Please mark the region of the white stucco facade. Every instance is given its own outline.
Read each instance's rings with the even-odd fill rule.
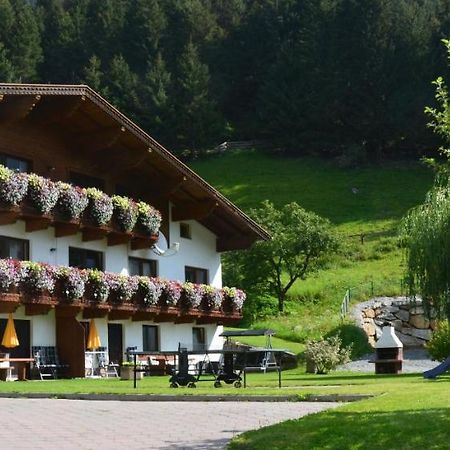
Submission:
[[[181,238],[179,222],[170,222],[170,241],[180,243],[179,251],[175,255],[166,257],[160,256],[150,249],[133,251],[128,243],[109,247],[106,239],[84,242],[80,233],[65,237],[55,238],[53,227],[35,232],[26,232],[24,221],[18,220],[15,224],[0,225],[0,236],[4,236],[29,240],[29,259],[33,261],[44,262],[54,265],[69,265],[69,246],[103,252],[104,271],[128,274],[128,257],[134,257],[157,260],[158,277],[185,282],[185,266],[207,269],[208,275],[208,283],[216,287],[222,287],[220,254],[216,250],[216,236],[196,221],[186,221],[191,227],[191,239]],[[176,350],[179,343],[192,348],[193,341],[192,327],[204,327],[207,348],[212,349],[222,348],[223,340],[219,335],[224,327],[213,324],[197,325],[195,323],[177,324],[170,322],[155,323],[150,321],[134,321],[130,320],[110,321],[106,318],[98,318],[95,323],[103,346],[108,347],[108,323],[121,323],[123,332],[122,340],[124,353],[127,347],[136,347],[143,350],[143,325],[154,325],[158,327],[159,342],[160,350]],[[14,320],[30,320],[30,346],[55,346],[56,342],[54,309],[45,315],[25,316],[25,308],[21,305],[14,314]],[[81,312],[77,318],[80,322],[84,321]],[[6,319],[8,314],[0,314],[0,319]]]

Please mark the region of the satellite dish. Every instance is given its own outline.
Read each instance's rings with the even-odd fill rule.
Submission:
[[[152,248],[153,252],[159,256],[166,257],[173,256],[177,253],[178,253],[180,245],[178,242],[174,242],[170,247],[169,249],[168,244],[168,243],[166,238],[162,232],[159,232],[159,236],[157,241]]]

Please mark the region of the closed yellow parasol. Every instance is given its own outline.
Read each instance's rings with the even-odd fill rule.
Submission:
[[[89,332],[87,344],[87,348],[94,350],[95,349],[99,347],[101,347],[101,343],[100,338],[98,334],[95,322],[94,318],[93,320],[92,318],[90,324],[89,328]]]
[[[8,348],[13,348],[19,346],[19,341],[16,332],[14,324],[14,321],[12,317],[12,314],[9,314],[9,316],[4,334],[2,340],[1,345]]]

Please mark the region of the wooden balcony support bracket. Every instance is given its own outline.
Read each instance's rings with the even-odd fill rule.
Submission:
[[[211,324],[217,322],[218,318],[217,317],[213,317],[203,316],[196,319],[196,324],[198,325]]]
[[[75,317],[81,312],[83,308],[82,304],[76,303],[78,304],[60,304],[55,307],[55,316],[58,317],[62,317],[66,318],[71,317]]]
[[[4,211],[0,211],[0,225],[13,224],[17,222],[18,218],[18,213],[13,211],[8,211],[2,210]]]
[[[147,321],[154,320],[155,316],[155,313],[151,312],[143,311],[136,311],[136,313],[132,315],[131,319],[133,322],[140,321]]]
[[[159,322],[157,323],[164,322],[175,322],[177,316],[176,314],[166,313],[159,313],[161,314],[157,314],[153,319],[154,322]]]
[[[81,230],[82,234],[82,241],[87,242],[96,240],[100,240],[106,237],[108,233],[108,229],[103,227],[98,227],[82,226]]]
[[[112,309],[108,314],[108,320],[112,321],[115,320],[127,320],[131,318],[135,315],[135,311],[127,310],[120,310]]]
[[[4,123],[13,122],[23,119],[28,116],[38,103],[42,97],[39,95],[23,95],[18,96],[12,95],[4,96],[2,102],[0,102],[0,123]]]
[[[82,135],[76,139],[77,144],[79,147],[91,152],[95,152],[111,148],[119,139],[126,131],[125,127],[121,126],[122,127],[115,127],[105,128],[95,132],[87,133]]]
[[[79,221],[73,221],[71,222],[56,222],[54,223],[55,231],[55,237],[63,237],[73,235],[77,233],[79,231],[80,225]]]
[[[99,304],[100,305],[85,306],[83,310],[83,318],[85,319],[102,318],[107,316],[111,310],[111,308],[109,305]]]
[[[190,314],[184,314],[175,318],[174,322],[177,324],[191,323],[195,321],[197,317]]]
[[[9,313],[14,313],[21,304],[19,300],[19,296],[17,295],[3,294],[0,298],[0,313],[4,313],[2,314]]]
[[[113,246],[117,245],[126,244],[130,241],[132,237],[132,233],[111,232],[107,237],[107,242],[108,246]]]
[[[31,304],[26,304],[25,307],[25,315],[29,316],[42,315],[47,315],[51,310],[55,308],[55,306],[50,304],[44,304],[35,303]]]
[[[212,200],[207,199],[198,202],[188,202],[178,206],[172,208],[172,221],[195,220],[201,220],[207,218],[214,210],[218,205],[218,203]]]
[[[48,217],[43,216],[41,217],[22,217],[25,222],[26,226],[25,225],[26,232],[31,232],[48,229],[50,225],[52,220],[52,219]]]
[[[150,248],[154,245],[157,240],[157,236],[152,236],[144,237],[138,236],[134,236],[131,240],[131,250],[149,249]]]

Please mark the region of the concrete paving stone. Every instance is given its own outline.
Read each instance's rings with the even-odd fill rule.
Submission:
[[[298,418],[308,414],[339,406],[339,403],[321,402],[144,402],[39,399],[17,399],[1,398],[0,403],[0,421],[3,429],[14,431],[2,434],[0,450],[13,448],[19,450],[37,449],[56,450],[96,450],[103,447],[109,450],[123,449],[142,450],[156,449],[169,450],[194,449],[223,449],[233,437],[245,431],[273,424],[285,420]]]

